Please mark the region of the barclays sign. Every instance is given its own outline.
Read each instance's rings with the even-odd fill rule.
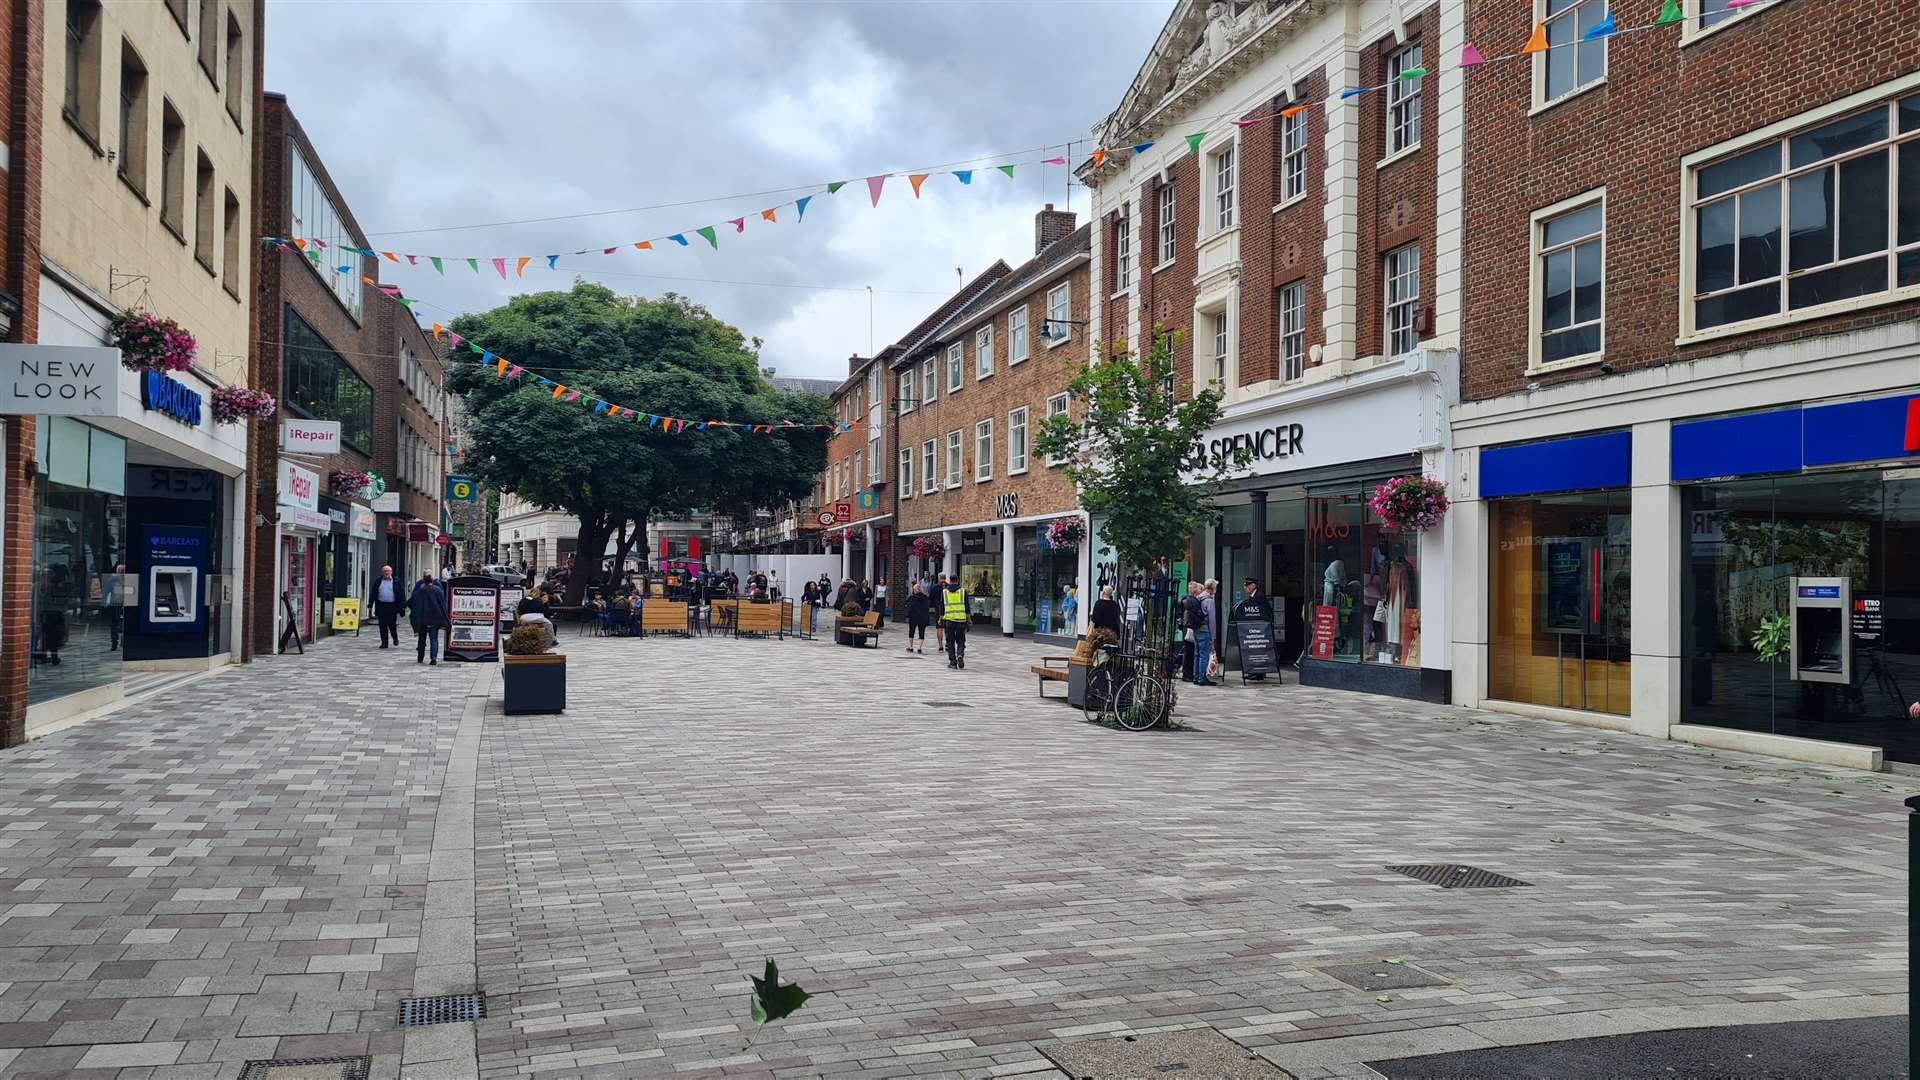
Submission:
[[[203,398],[199,393],[157,371],[149,370],[142,374],[141,388],[142,403],[146,409],[159,412],[187,425],[197,427],[201,422]]]

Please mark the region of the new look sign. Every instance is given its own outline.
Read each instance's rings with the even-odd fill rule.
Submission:
[[[122,368],[117,348],[12,344],[0,344],[0,415],[121,416],[119,379]]]

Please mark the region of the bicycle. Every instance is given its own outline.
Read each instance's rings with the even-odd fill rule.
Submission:
[[[1102,722],[1131,731],[1144,731],[1169,721],[1176,700],[1170,680],[1153,672],[1152,654],[1120,652],[1117,646],[1105,646],[1102,650],[1104,660],[1097,663],[1089,676],[1083,712],[1088,720]]]

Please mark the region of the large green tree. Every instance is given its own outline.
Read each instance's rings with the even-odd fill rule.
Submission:
[[[622,560],[643,537],[651,514],[705,508],[736,514],[799,497],[811,488],[824,463],[828,432],[803,426],[832,420],[827,401],[817,395],[782,393],[771,385],[759,365],[758,344],[700,306],[671,292],[657,299],[620,296],[598,284],[577,281],[570,290],[518,296],[492,311],[455,318],[450,327],[462,337],[527,369],[518,379],[506,379],[463,348],[453,355],[447,385],[464,396],[469,423],[468,470],[484,483],[579,519],[576,570],[569,580],[565,602],[578,603],[587,586],[602,579],[601,554],[612,539]],[[555,388],[540,384],[538,377],[624,407],[694,421],[678,432],[596,412],[582,403],[555,400]],[[695,429],[704,420],[797,426],[756,434],[744,427]]]

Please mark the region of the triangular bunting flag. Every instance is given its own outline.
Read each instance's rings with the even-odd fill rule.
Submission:
[[[709,242],[710,246],[717,250],[717,237],[715,228],[712,226],[705,226],[696,230],[697,233]]]
[[[828,194],[835,194],[847,183],[844,181],[838,181],[836,182],[830,182],[827,186],[826,190]]]
[[[461,344],[463,340],[460,335],[449,330],[449,336],[450,348],[457,349]]]
[[[320,248],[324,250],[328,246],[324,240],[316,239],[313,242]]]
[[[505,261],[504,257],[497,257],[490,260],[501,277],[504,281],[507,276]]]
[[[416,255],[409,254],[405,256],[410,266],[417,266],[418,261]]]
[[[468,342],[468,347],[470,352],[476,355],[480,355],[484,352],[478,345],[472,342]],[[486,355],[489,359],[491,355],[490,353]]]
[[[777,208],[769,208],[761,212],[761,218],[766,221],[771,222],[777,222],[776,212]]]
[[[953,175],[963,184],[971,185],[972,170],[954,170]]]
[[[620,406],[614,405],[610,405],[608,408],[608,417],[616,417],[622,410]]]
[[[569,402],[578,401],[582,395],[580,391],[576,390],[570,390],[564,399]]]
[[[1265,118],[1259,117],[1246,119],[1229,121],[1238,129],[1244,129],[1260,122]]]
[[[1424,77],[1427,73],[1425,68],[1420,66],[1415,66],[1403,70],[1399,76],[1400,81],[1411,81]]]
[[[1458,66],[1464,68],[1482,65],[1485,61],[1482,55],[1470,41],[1463,46]],[[1670,4],[1674,0],[1669,0]]]
[[[507,372],[507,378],[516,378],[520,375],[525,373],[525,369],[518,365],[511,365]]]
[[[1290,119],[1311,108],[1311,104],[1298,104],[1282,109],[1280,115],[1284,118]]]
[[[1016,165],[1002,165],[997,167],[1001,171],[1009,178],[1014,178]]]
[[[1536,23],[1534,30],[1522,50],[1520,55],[1527,55],[1547,51],[1548,45],[1544,23]]]
[[[598,400],[596,399],[593,410],[596,413],[604,412],[608,407],[606,402]]]
[[[1366,93],[1373,88],[1367,87],[1351,88],[1342,90],[1339,96],[1341,100],[1346,100]]]
[[[1582,36],[1582,41],[1591,41],[1613,36],[1616,32],[1616,27],[1611,9],[1605,12],[1603,20],[1586,31]],[[1741,0],[1728,0],[1727,6],[1731,8],[1739,4]]]
[[[805,209],[813,196],[805,196],[796,200],[797,220],[803,221]]]
[[[734,225],[738,234],[744,232],[745,216],[733,219],[730,219],[729,223]]]
[[[496,370],[497,376],[504,377],[506,373],[507,363],[505,359],[501,359],[496,362]],[[491,359],[493,354],[487,353],[483,359]]]
[[[298,249],[304,251],[308,242],[303,239],[295,239],[292,244]]]
[[[1207,134],[1206,130],[1185,136],[1189,149],[1190,153],[1198,154],[1201,143]]]
[[[437,273],[444,275],[444,271],[442,259],[436,256],[429,256],[429,260]]]
[[[442,325],[436,322],[432,324],[431,331],[431,335],[436,342],[440,339],[442,332]]]
[[[555,388],[552,395],[552,400],[558,400],[562,395],[566,393],[567,389],[564,385],[555,384]]]
[[[1091,155],[1092,164],[1096,169],[1101,166],[1107,154],[1105,150],[1094,150]]]
[[[478,259],[473,258],[469,258],[465,260],[476,274],[479,273],[479,263]]]
[[[395,253],[389,251],[379,253],[385,258],[397,264],[401,261]]]
[[[688,246],[688,241],[683,234],[674,234],[668,238],[683,247]]]
[[[640,242],[635,242],[633,246],[637,250],[651,250],[653,244],[649,241],[642,241]]]
[[[1658,16],[1654,25],[1658,26],[1667,25],[1682,21],[1685,16],[1677,0],[1666,0]]]
[[[609,247],[602,250],[602,255],[611,255],[615,253],[618,247]]]
[[[516,271],[516,275],[523,277],[525,268],[531,260],[531,257],[519,257],[517,260]]]
[[[908,178],[913,189],[915,198],[919,198],[922,185],[927,178],[928,174],[917,174],[908,176]]]
[[[1052,157],[1054,158],[1043,159],[1040,163],[1044,165],[1065,165],[1067,160],[1063,157]]]
[[[883,186],[886,178],[884,175],[867,177],[867,179],[872,205],[876,207],[880,199]]]
[[[550,270],[557,269],[557,263],[558,255],[548,255],[547,258]],[[608,253],[610,253],[612,249],[608,249]]]

